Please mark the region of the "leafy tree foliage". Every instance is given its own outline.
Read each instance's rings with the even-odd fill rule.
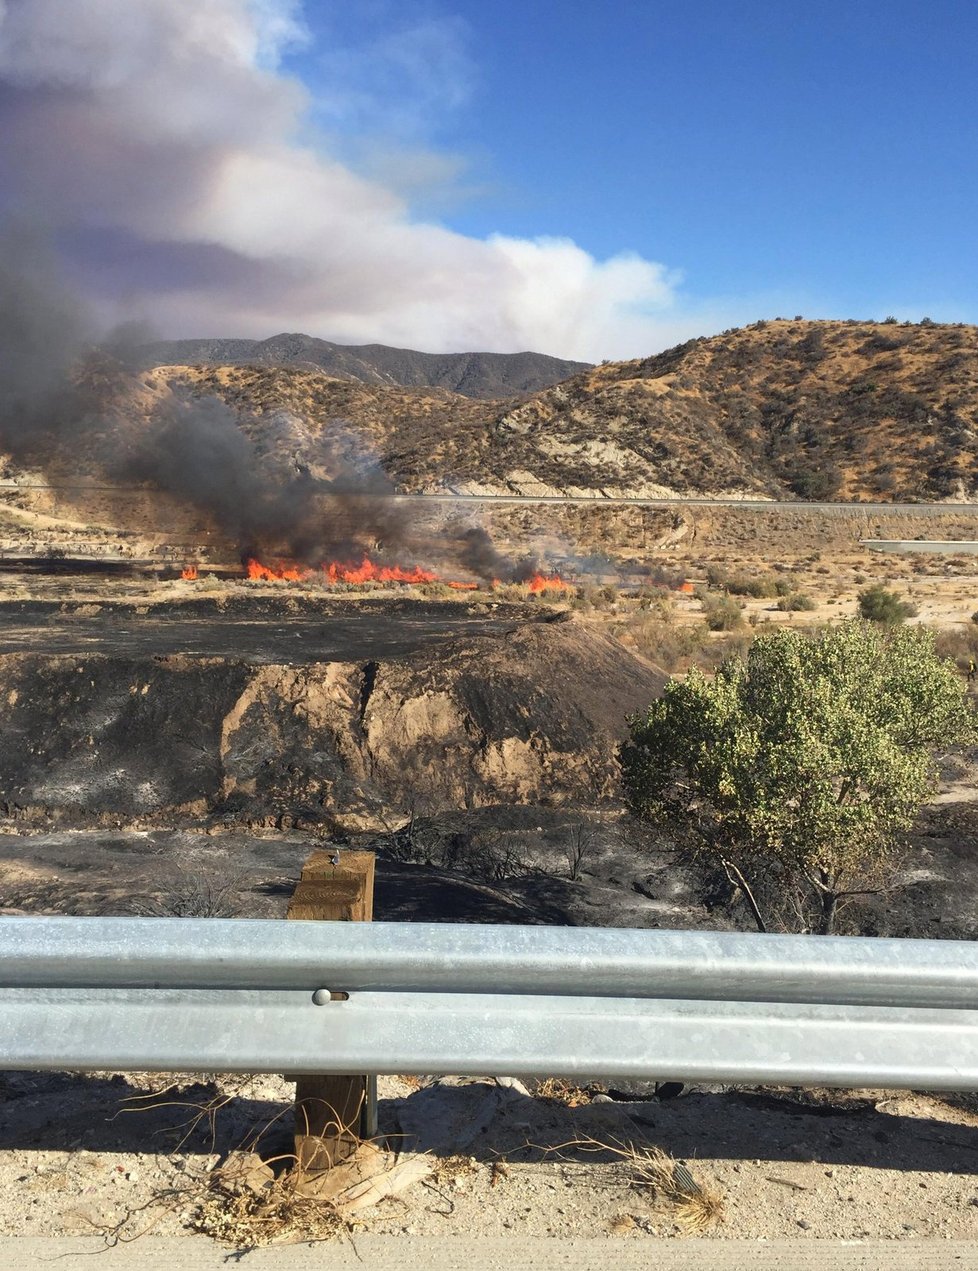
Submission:
[[[668,685],[664,697],[630,720],[632,738],[622,749],[624,781],[631,808],[640,818],[668,823],[695,858],[721,873],[750,908],[757,927],[831,933],[840,901],[878,889],[891,878],[898,839],[936,786],[935,746],[974,737],[974,721],[953,665],[935,655],[932,633],[922,628],[885,628],[857,619],[811,637],[787,629],[757,637],[746,656],[728,659],[711,680],[695,670]]]

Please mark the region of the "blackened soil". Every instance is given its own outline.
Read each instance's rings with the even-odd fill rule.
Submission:
[[[0,653],[24,652],[59,654],[97,653],[132,657],[176,655],[227,657],[254,664],[299,665],[336,661],[390,660],[410,656],[432,644],[463,635],[498,634],[509,624],[551,620],[554,614],[517,606],[374,600],[304,602],[249,597],[238,603],[192,602],[177,605],[81,604],[18,602],[0,605]]]
[[[752,929],[744,907],[707,907],[698,893],[696,880],[653,833],[642,834],[613,814],[532,806],[497,806],[411,821],[385,836],[359,836],[334,845],[339,849],[366,848],[377,851],[375,920],[686,929]],[[27,834],[0,834],[0,912],[282,918],[307,856],[324,843],[315,833],[229,830],[204,833],[192,830],[55,831]],[[931,833],[915,835],[891,892],[848,907],[841,918],[839,934],[974,939],[978,931],[978,838],[944,839]]]

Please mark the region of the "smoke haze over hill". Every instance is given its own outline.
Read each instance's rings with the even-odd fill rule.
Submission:
[[[674,312],[676,277],[663,266],[626,252],[600,262],[566,238],[469,237],[413,215],[407,203],[381,180],[359,174],[331,154],[306,126],[311,103],[303,86],[280,69],[283,51],[303,34],[295,0],[71,0],[5,0],[0,6],[0,188],[4,205],[48,223],[85,291],[107,316],[151,319],[161,334],[267,335],[269,331],[303,329],[347,344],[377,341],[438,352],[468,348],[502,351],[534,350],[581,359],[641,354],[692,331]]]

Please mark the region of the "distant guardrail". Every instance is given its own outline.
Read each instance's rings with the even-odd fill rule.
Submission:
[[[978,944],[964,942],[449,924],[283,922],[264,920],[9,917],[0,920],[0,1067],[8,1069],[525,1075],[593,1076],[932,1089],[978,1089]]]
[[[860,541],[860,545],[872,551],[888,552],[906,554],[917,553],[955,555],[978,555],[978,540],[895,540],[865,539]]]

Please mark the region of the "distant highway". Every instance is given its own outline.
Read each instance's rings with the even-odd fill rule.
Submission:
[[[667,509],[726,507],[758,511],[787,511],[877,515],[900,514],[935,515],[957,514],[978,515],[978,503],[918,503],[902,504],[890,503],[781,501],[756,499],[680,497],[657,498],[580,496],[476,495],[447,493],[443,494],[398,494],[393,497],[402,502],[492,505],[568,505],[606,506],[611,505],[652,507]]]
[[[416,503],[468,504],[485,506],[530,505],[633,506],[681,510],[685,508],[736,508],[754,511],[784,511],[874,515],[907,514],[934,516],[951,514],[978,515],[978,503],[923,503],[821,502],[754,499],[690,497],[677,496],[660,498],[587,496],[483,495],[448,493],[431,494],[395,493],[389,497],[399,502]],[[85,483],[21,483],[0,480],[0,491],[67,490],[113,493],[146,491],[146,486],[126,485],[96,485]]]

